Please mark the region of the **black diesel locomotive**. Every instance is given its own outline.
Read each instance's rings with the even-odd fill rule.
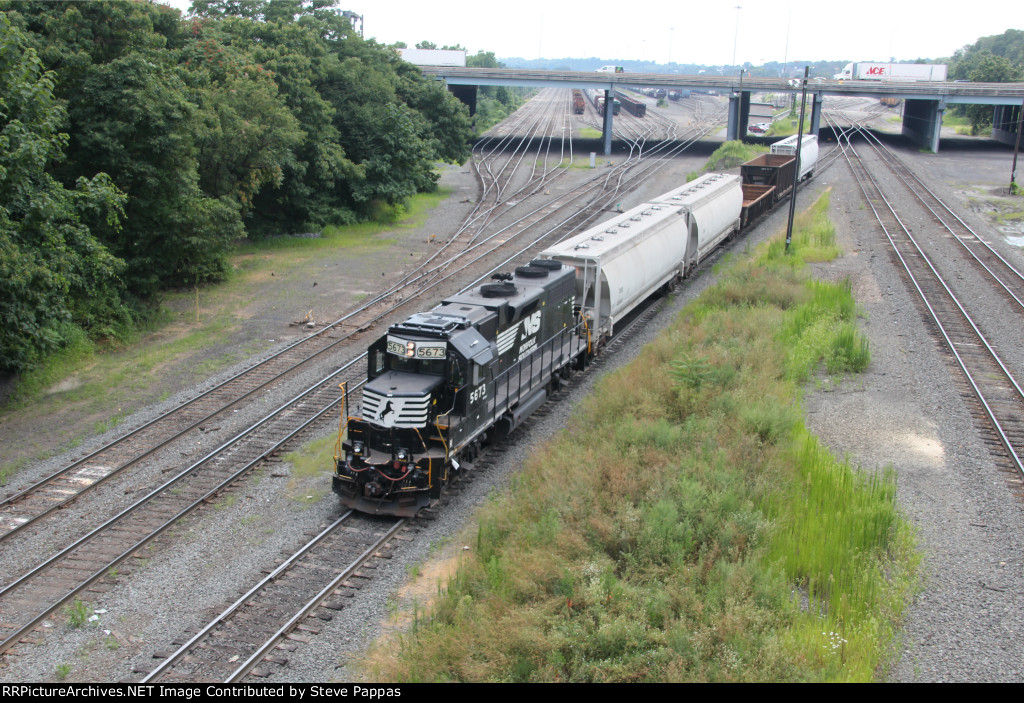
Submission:
[[[497,274],[498,280],[452,297],[430,311],[410,316],[369,347],[367,382],[363,389],[360,417],[345,415],[344,439],[336,456],[332,487],[347,507],[370,513],[411,516],[439,495],[442,487],[472,462],[488,434],[507,433],[545,402],[549,389],[557,385],[573,363],[581,363],[587,348],[586,332],[574,311],[576,285],[574,268],[549,260],[537,260],[511,274]]]

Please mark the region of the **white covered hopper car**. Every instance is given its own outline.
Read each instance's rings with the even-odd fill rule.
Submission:
[[[812,176],[817,161],[819,149],[817,135],[804,134],[800,149],[799,180]],[[796,156],[798,135],[793,135],[772,144],[770,148],[770,153]]]
[[[576,269],[576,300],[595,340],[612,335],[618,323],[646,298],[663,286],[669,286],[682,277],[725,238],[739,229],[743,196],[740,178],[734,175],[716,173],[705,175],[654,200],[632,209],[542,252],[541,258],[557,260]]]

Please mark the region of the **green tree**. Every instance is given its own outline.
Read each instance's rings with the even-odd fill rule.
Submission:
[[[972,45],[965,47],[958,52],[961,56],[969,52],[974,52],[986,50],[996,56],[1000,56],[1017,65],[1024,65],[1024,31],[1017,29],[1009,29],[1000,35],[994,35],[980,38]]]
[[[974,82],[1007,82],[1018,81],[1024,78],[1024,73],[1020,66],[1001,56],[996,56],[986,49],[976,51],[970,50],[960,55],[950,72],[950,77],[956,80],[968,80]],[[985,129],[991,127],[993,118],[993,108],[988,105],[955,105],[955,112],[969,118],[972,125],[972,133],[978,134]]]
[[[45,73],[35,50],[27,47],[25,35],[4,16],[0,14],[0,372],[17,372],[33,366],[44,354],[63,346],[82,328],[96,336],[110,333],[114,327],[130,320],[131,314],[120,298],[123,289],[118,277],[125,265],[100,245],[86,224],[100,222],[111,228],[118,227],[123,197],[104,174],[79,179],[75,191],[67,190],[45,171],[49,164],[60,159],[68,136],[57,131],[66,118],[53,95],[53,76]]]
[[[92,69],[67,107],[76,131],[70,154],[77,171],[100,170],[108,173],[129,198],[125,209],[128,220],[121,230],[108,229],[102,234],[112,251],[130,264],[125,277],[134,293],[148,298],[162,289],[217,278],[225,272],[228,242],[245,234],[237,211],[228,203],[204,195],[199,188],[198,163],[194,133],[199,131],[196,105],[191,102],[179,71],[152,54],[136,52]]]
[[[339,23],[326,26],[314,15],[299,15],[298,19],[279,8],[302,9],[292,2],[259,3],[259,17],[268,17],[266,21],[239,16],[227,16],[218,21],[218,30],[226,35],[225,43],[245,53],[272,76],[283,99],[304,137],[292,149],[293,157],[281,164],[282,175],[279,183],[265,185],[253,198],[250,232],[257,235],[337,223],[355,222],[358,218],[350,187],[364,178],[364,169],[350,159],[341,144],[341,135],[334,124],[335,108],[320,94],[339,61],[328,50],[328,42],[344,40],[334,37],[348,28],[348,22],[338,16]],[[195,3],[192,11],[203,14],[209,5],[221,9],[222,3]]]
[[[66,105],[70,138],[65,162],[54,169],[54,175],[69,188],[79,178],[105,172],[127,196],[123,226],[117,229],[98,223],[93,232],[129,266],[122,276],[133,295],[147,300],[164,288],[214,278],[225,271],[227,242],[244,234],[238,209],[230,202],[204,196],[199,187],[196,134],[203,132],[200,111],[186,82],[187,68],[178,68],[178,53],[190,38],[177,10],[153,3],[110,0],[103,2],[78,3],[10,2],[11,14],[33,34],[33,42],[56,78],[55,93]]]
[[[313,226],[354,220],[375,212],[375,202],[398,203],[419,190],[434,188],[433,161],[466,159],[469,129],[468,115],[460,103],[399,59],[393,50],[354,35],[347,20],[336,11],[334,2],[301,2],[278,0],[247,4],[246,8],[228,7],[229,3],[206,0],[193,3],[193,11],[201,15],[214,10],[234,45],[243,47],[253,60],[271,72],[307,139],[297,148],[294,166],[284,168],[280,186],[263,188],[254,200],[255,225],[273,229],[289,222]]]
[[[192,101],[199,106],[197,140],[200,186],[205,195],[228,201],[235,206],[243,217],[250,214],[256,194],[265,186],[281,186],[285,168],[296,168],[295,152],[307,138],[280,92],[271,73],[229,41],[211,22],[197,23],[191,40],[182,51],[179,61],[189,69],[185,77],[192,91]]]

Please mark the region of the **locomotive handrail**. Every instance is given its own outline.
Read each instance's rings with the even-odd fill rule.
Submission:
[[[439,422],[435,418],[435,426],[438,430],[438,436],[440,440],[445,451],[445,457],[446,463],[450,459],[449,451],[449,447],[448,443],[445,439],[444,435],[441,431]],[[418,427],[417,432],[418,434]]]
[[[420,441],[422,447],[425,452],[429,451],[429,445],[424,439],[418,427],[413,427]],[[444,442],[443,436],[441,437],[442,445]]]
[[[342,392],[342,397],[340,405],[339,430],[334,449],[334,458],[336,462],[341,454],[341,450],[342,438],[347,428],[349,417],[349,410],[347,388],[347,382],[343,382],[338,385]]]

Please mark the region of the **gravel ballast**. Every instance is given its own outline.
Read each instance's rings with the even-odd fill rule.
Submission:
[[[866,373],[807,391],[805,406],[809,428],[836,452],[868,471],[892,464],[898,474],[900,505],[918,529],[925,562],[921,595],[909,613],[893,666],[879,675],[890,681],[1015,681],[1024,677],[1024,627],[1021,513],[954,384],[954,372],[927,331],[914,300],[892,263],[883,239],[845,165],[839,161],[804,187],[797,205],[805,208],[824,188],[831,188],[832,217],[845,255],[817,268],[821,276],[837,280],[849,278],[865,314],[862,324],[871,341],[872,362]],[[56,681],[63,671],[69,681],[114,681],[136,677],[132,669],[154,666],[153,652],[166,649],[257,580],[262,571],[340,513],[326,476],[299,478],[286,463],[263,471],[218,502],[184,521],[171,536],[115,578],[109,591],[89,597],[93,607],[106,610],[95,624],[72,630],[61,616],[53,617],[34,644],[21,645],[0,664],[1,681]],[[452,541],[476,505],[503,486],[533,448],[566,425],[566,419],[599,375],[589,374],[525,427],[497,463],[446,499],[435,520],[419,523],[417,537],[381,563],[372,580],[333,621],[318,624],[321,632],[289,655],[289,664],[273,673],[270,681],[320,682],[352,680],[357,674],[346,665],[383,631],[411,571],[431,573],[430,562],[435,553],[463,548]],[[910,148],[900,152],[952,205],[976,176],[985,183],[1007,157],[1003,150],[922,155]],[[710,284],[713,260],[701,267],[701,274],[683,286],[652,322],[609,358],[601,373],[627,362],[686,304]],[[686,156],[633,197],[640,199],[674,188],[702,159]],[[784,228],[785,208],[780,208],[731,248],[739,250]],[[444,231],[458,224],[463,207],[440,207],[422,231]],[[468,170],[451,169],[445,177],[462,194],[472,183]],[[27,563],[44,543],[28,546],[14,561]],[[996,234],[985,222],[972,222],[978,232]]]

